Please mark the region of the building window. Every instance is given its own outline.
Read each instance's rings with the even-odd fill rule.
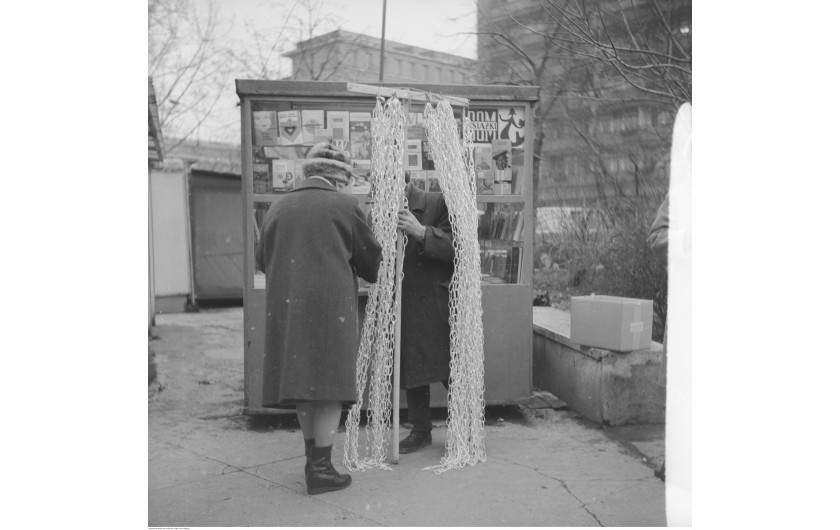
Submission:
[[[423,65],[423,76],[422,80],[427,82],[430,81],[429,74],[429,66],[427,65]]]
[[[417,77],[417,66],[415,62],[411,61],[410,63],[409,61],[409,69],[410,75],[413,79]]]
[[[395,69],[395,75],[400,76],[404,75],[403,74],[403,61],[400,59],[396,59],[395,62],[396,62]]]

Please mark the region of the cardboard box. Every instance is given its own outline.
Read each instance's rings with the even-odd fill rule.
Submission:
[[[570,338],[573,343],[616,351],[627,351],[649,349],[651,345],[653,301],[601,295],[571,297],[571,321]]]

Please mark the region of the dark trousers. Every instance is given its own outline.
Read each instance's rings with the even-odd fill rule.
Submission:
[[[432,429],[432,424],[430,418],[430,385],[425,385],[417,387],[406,389],[406,393],[408,414],[408,422],[412,424],[411,432],[416,432],[429,433]],[[447,381],[442,381],[444,387],[448,390],[449,386]]]

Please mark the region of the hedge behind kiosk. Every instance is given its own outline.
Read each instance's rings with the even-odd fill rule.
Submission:
[[[480,216],[478,228],[481,258],[485,370],[485,400],[488,405],[514,404],[528,400],[532,390],[532,341],[533,205],[532,200],[533,106],[538,98],[538,87],[441,85],[400,85],[404,88],[469,99],[469,108],[453,107],[458,120],[466,113],[477,126],[475,153],[477,184],[476,206]],[[271,204],[302,180],[302,162],[311,144],[332,139],[350,153],[357,175],[370,175],[370,121],[376,96],[347,91],[347,82],[235,80],[241,104],[243,189],[245,240],[244,271],[244,336],[245,414],[271,414],[279,411],[262,405],[262,366],[265,326],[265,277],[254,268],[256,242],[265,213]],[[422,113],[426,101],[412,101],[407,135],[405,168],[417,186],[430,191],[441,190],[422,124]],[[370,184],[360,177],[352,190],[365,214],[371,207]],[[432,407],[446,407],[446,394],[443,385],[432,385]],[[360,280],[360,324],[367,298],[367,286]]]

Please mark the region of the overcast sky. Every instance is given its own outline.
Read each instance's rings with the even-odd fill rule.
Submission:
[[[387,0],[386,17],[386,39],[475,59],[477,52],[475,35],[464,35],[475,31],[475,0]],[[304,17],[306,13],[305,0],[214,0],[220,11],[219,18],[234,21],[229,38],[244,43],[252,43],[252,30],[271,32],[283,26],[283,18],[292,8],[297,16]],[[336,24],[344,30],[361,33],[377,38],[381,37],[383,0],[323,0],[324,14],[331,16]],[[199,135],[206,140],[215,140],[235,143],[239,141],[239,112],[235,90],[232,85],[230,92],[221,98],[212,117],[202,125]],[[194,0],[199,8],[206,8],[208,0]],[[287,51],[297,39],[296,35],[281,51]]]
[[[457,35],[475,30],[475,0],[387,0],[386,19],[386,39],[476,59],[476,41],[474,35]],[[257,28],[268,29],[281,26],[283,21],[273,19],[272,15],[286,14],[291,7],[301,16],[306,11],[302,0],[216,0],[223,17],[235,16],[236,30],[243,38],[247,35],[245,31],[245,21],[252,20]],[[376,37],[381,37],[383,0],[323,0],[325,14],[332,15],[343,29]]]

